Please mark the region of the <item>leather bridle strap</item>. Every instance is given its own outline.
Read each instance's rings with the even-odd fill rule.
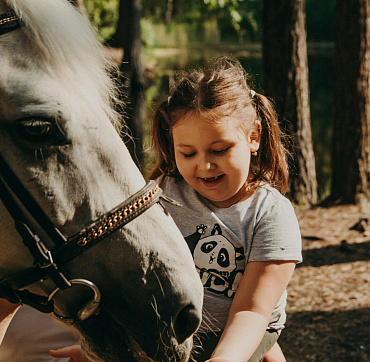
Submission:
[[[5,13],[1,14],[0,15],[0,35],[4,34],[11,31],[15,30],[23,26],[22,22],[15,13],[14,11],[10,10]]]
[[[56,244],[63,245],[67,240],[63,234],[58,230],[32,196],[24,185],[20,181],[9,166],[1,154],[0,155],[0,174],[4,181],[12,191],[12,192],[24,206],[48,236]],[[4,197],[3,201],[6,205],[10,213],[11,213],[13,209],[11,205],[14,201],[14,197],[9,194]],[[23,213],[18,210],[12,216],[14,220],[25,220],[25,216],[19,217]]]
[[[162,199],[175,204],[172,200],[162,195],[162,191],[154,181],[149,181],[143,188],[128,200],[120,205],[112,211],[106,214],[97,221],[77,234],[68,239],[67,243],[62,246],[58,246],[49,251],[45,251],[49,258],[47,264],[37,263],[31,268],[26,269],[0,281],[0,296],[8,300],[13,303],[20,303],[29,305],[45,313],[49,313],[53,311],[53,301],[45,297],[21,289],[37,282],[48,278],[52,279],[59,289],[67,289],[71,282],[60,272],[60,268],[69,261],[99,242],[112,233],[136,218],[153,205],[157,203]],[[33,235],[33,240],[43,245],[39,240],[37,235]],[[104,225],[104,232],[100,227]],[[62,277],[63,283],[58,279]]]
[[[39,269],[39,276],[41,280],[49,276],[61,289],[65,289],[71,286],[68,280],[59,270],[57,266],[53,261],[51,255],[39,238],[37,234],[33,233],[28,224],[27,218],[23,210],[21,209],[20,204],[24,205],[26,209],[45,231],[54,242],[54,236],[60,243],[68,241],[52,223],[24,186],[21,183],[12,170],[5,161],[1,154],[0,157],[0,199],[13,219],[17,231],[22,238],[24,244],[28,249],[34,259],[35,268]],[[21,279],[29,285],[27,276],[23,275]],[[48,233],[49,229],[54,232]]]
[[[3,175],[0,176],[0,196],[4,205],[14,219],[17,230],[21,235],[24,243],[28,248],[35,259],[35,267],[29,268],[6,279],[6,282],[13,289],[19,289],[36,282],[48,276],[54,280],[53,275],[49,275],[49,264],[53,265],[57,269],[62,266],[118,229],[121,228],[136,218],[153,205],[163,199],[171,203],[171,201],[163,196],[161,190],[155,181],[150,181],[139,191],[114,209],[104,215],[78,233],[67,238],[63,236],[59,230],[54,226],[48,217],[44,213],[43,221],[47,220],[46,225],[53,225],[53,229],[57,230],[57,235],[61,237],[65,242],[57,244],[54,248],[49,251],[45,249],[44,245],[27,224],[26,218],[20,207],[17,206],[14,198],[8,189],[10,185],[4,184]],[[32,207],[36,205],[41,209],[29,193],[25,188],[17,188],[17,191],[22,190],[21,194],[14,191],[13,186],[17,184],[21,184],[10,168],[6,171],[12,171],[7,175],[11,175],[18,180],[12,186],[12,191],[32,216],[39,224],[43,228],[46,223],[39,223],[38,216],[41,214],[34,214]],[[70,285],[63,286],[64,282],[60,283],[55,281],[56,284],[60,289],[64,289]],[[0,154],[0,164],[4,163],[3,157]],[[5,170],[0,166],[1,173]],[[26,198],[30,204],[24,201]],[[29,197],[24,198],[25,194]],[[0,284],[5,281],[3,279]]]
[[[55,260],[58,264],[62,265],[75,257],[88,248],[96,244],[115,231],[121,228],[139,216],[145,211],[162,199],[168,202],[174,202],[163,195],[161,190],[155,181],[152,180],[147,182],[145,186],[135,194],[112,210],[107,213],[78,233],[68,238],[67,244],[62,247],[58,246],[53,249],[53,253]]]

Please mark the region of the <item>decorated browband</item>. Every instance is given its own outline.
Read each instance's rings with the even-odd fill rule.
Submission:
[[[1,35],[19,28],[23,25],[21,21],[15,13],[14,11],[10,10],[5,13],[1,14],[0,15],[0,35]]]

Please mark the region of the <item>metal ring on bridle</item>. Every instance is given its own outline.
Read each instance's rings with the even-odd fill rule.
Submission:
[[[94,291],[94,295],[93,299],[88,302],[84,307],[79,310],[76,317],[72,317],[70,316],[66,317],[60,315],[55,312],[52,312],[53,315],[65,323],[71,324],[77,321],[82,321],[86,319],[97,312],[100,303],[101,297],[100,291],[96,285],[90,281],[83,279],[74,279],[69,281],[72,285],[75,284],[85,285]],[[61,288],[55,288],[48,297],[48,301],[51,301]]]

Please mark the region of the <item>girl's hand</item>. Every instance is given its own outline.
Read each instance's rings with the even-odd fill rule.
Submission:
[[[70,362],[91,362],[83,353],[81,348],[80,345],[73,345],[54,350],[50,350],[49,353],[52,357],[59,358],[64,358],[69,357],[71,358],[67,361]]]
[[[235,362],[244,362],[250,359],[260,343],[263,337],[270,320],[270,316],[287,286],[295,267],[295,261],[267,261],[255,262],[253,261],[248,263],[230,308],[228,319],[225,328],[217,346],[213,352],[209,362],[223,362],[228,360]]]

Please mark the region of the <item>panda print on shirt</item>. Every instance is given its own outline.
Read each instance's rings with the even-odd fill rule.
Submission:
[[[204,236],[206,232],[207,226],[200,223],[196,228],[195,232],[185,238],[192,253],[195,264],[201,278],[204,287],[213,292],[218,294],[222,294],[230,298],[234,296],[242,276],[243,272],[243,267],[238,267],[237,262],[245,259],[243,247],[237,248],[223,235],[219,225],[215,224],[210,236]]]

